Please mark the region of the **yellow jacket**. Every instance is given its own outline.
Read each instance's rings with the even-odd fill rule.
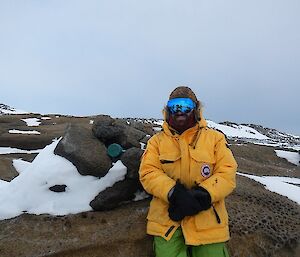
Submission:
[[[224,198],[232,192],[236,185],[235,179],[237,164],[228,146],[225,138],[223,134],[213,129],[207,128],[205,119],[201,118],[201,121],[195,126],[178,135],[171,130],[166,122],[164,122],[162,131],[155,135],[149,140],[145,151],[142,158],[139,173],[141,182],[145,190],[153,196],[147,217],[147,233],[151,235],[161,236],[167,240],[171,238],[176,229],[181,226],[184,236],[187,245],[198,245],[229,241],[228,215],[226,210]],[[168,211],[169,204],[167,195],[170,190],[175,184],[177,179],[188,188],[192,188],[196,184],[203,187],[210,193],[213,207],[196,215],[185,217],[182,221],[178,222],[173,221],[169,218]]]

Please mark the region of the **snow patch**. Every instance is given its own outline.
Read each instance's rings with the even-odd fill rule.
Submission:
[[[209,120],[207,120],[207,123],[210,128],[212,128],[220,130],[227,136],[230,137],[247,138],[258,139],[262,140],[263,139],[269,139],[268,137],[260,133],[254,129],[250,127],[242,125],[232,125],[233,127],[220,124],[214,122]]]
[[[28,168],[31,163],[32,162],[28,162],[21,159],[14,159],[13,161],[13,165],[16,170],[19,174],[23,171]]]
[[[13,129],[14,130],[11,130],[7,131],[11,134],[29,134],[40,135],[41,133],[37,131],[33,130],[35,131],[25,131]]]
[[[163,131],[162,130],[162,128],[160,127],[153,127],[153,130],[157,132]]]
[[[75,166],[70,162],[64,158],[54,154],[54,150],[60,140],[56,140],[51,144],[45,147],[37,156],[32,163],[24,165],[24,163],[18,166],[20,174],[9,183],[4,182],[0,180],[0,219],[6,219],[15,217],[23,213],[40,214],[46,213],[54,215],[64,215],[92,210],[89,204],[92,199],[100,192],[111,186],[115,183],[124,179],[128,169],[123,165],[121,161],[116,162],[115,164],[104,177],[100,179],[92,176],[83,176],[79,174]],[[49,187],[62,184],[67,185],[66,192],[58,193],[50,191]]]
[[[27,118],[25,119],[20,119],[25,122],[26,122],[27,126],[39,126],[41,122],[40,119],[36,118]]]
[[[300,165],[300,154],[296,152],[293,152],[281,150],[275,150],[277,156],[281,158],[285,158],[288,162],[292,163],[298,166]]]
[[[246,174],[238,172],[237,174],[254,180],[264,185],[267,190],[268,188],[268,190],[287,197],[291,200],[297,202],[300,206],[300,187],[295,185],[300,185],[300,179],[296,178],[285,177],[267,176],[263,176],[261,177],[253,175]]]
[[[140,142],[140,148],[143,150],[147,149],[146,148],[146,144],[142,142]]]
[[[0,154],[30,154],[39,153],[43,150],[42,149],[32,150],[25,150],[16,148],[6,147],[0,147]]]
[[[139,201],[150,197],[150,195],[149,195],[144,191],[137,191],[135,194],[135,199],[134,197],[133,201]]]

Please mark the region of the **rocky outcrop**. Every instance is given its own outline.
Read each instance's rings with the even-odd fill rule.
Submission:
[[[101,192],[91,201],[90,206],[95,210],[109,210],[114,208],[125,202],[132,200],[135,196],[135,194],[138,190],[142,190],[142,187],[139,181],[139,177],[138,173],[141,157],[143,152],[140,148],[140,140],[144,138],[146,134],[140,130],[132,127],[124,120],[115,120],[103,115],[102,117],[98,117],[93,127],[93,132],[98,139],[106,145],[118,143],[126,149],[124,153],[119,158],[127,168],[127,173],[124,181],[119,182],[107,189]],[[118,158],[114,158],[115,162]]]
[[[127,168],[127,173],[124,181],[119,182],[101,192],[91,201],[90,205],[93,209],[98,211],[109,210],[114,208],[125,202],[131,201],[135,197],[135,193],[139,190],[143,190],[139,180],[138,171],[143,150],[140,149],[140,144],[139,140],[145,138],[146,134],[139,130],[128,125],[127,121],[121,120],[116,120],[106,115],[102,115],[96,117],[92,130],[78,125],[70,124],[67,128],[64,136],[55,149],[55,153],[71,161],[77,168],[80,174],[85,175],[91,175],[99,177],[105,176],[113,163],[120,159]],[[126,150],[121,156],[110,159],[107,153],[107,147],[112,144],[121,144]],[[93,134],[97,136],[96,138]]]
[[[104,144],[95,138],[91,130],[75,124],[70,124],[67,128],[64,136],[55,149],[55,154],[59,155],[67,159],[74,164],[77,168],[79,173],[83,175],[90,175],[98,177],[102,177],[106,175],[108,171],[112,166],[111,159],[107,156],[106,151],[107,150]]]

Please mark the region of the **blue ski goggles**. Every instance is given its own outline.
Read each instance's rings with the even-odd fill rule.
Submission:
[[[196,104],[189,98],[175,98],[168,101],[167,106],[168,109],[171,114],[174,114],[178,112],[187,113],[191,112],[192,110],[196,108]]]

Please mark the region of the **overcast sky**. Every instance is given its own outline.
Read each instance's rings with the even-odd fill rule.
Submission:
[[[0,0],[0,102],[19,109],[43,113],[55,113],[79,115],[108,114],[114,117],[161,117],[161,111],[168,98],[169,93],[178,85],[189,85],[204,104],[204,116],[217,122],[228,120],[239,123],[255,123],[300,135],[299,103],[300,93],[300,0],[153,0],[149,1],[137,0],[85,0],[80,1],[68,0],[26,1]]]

